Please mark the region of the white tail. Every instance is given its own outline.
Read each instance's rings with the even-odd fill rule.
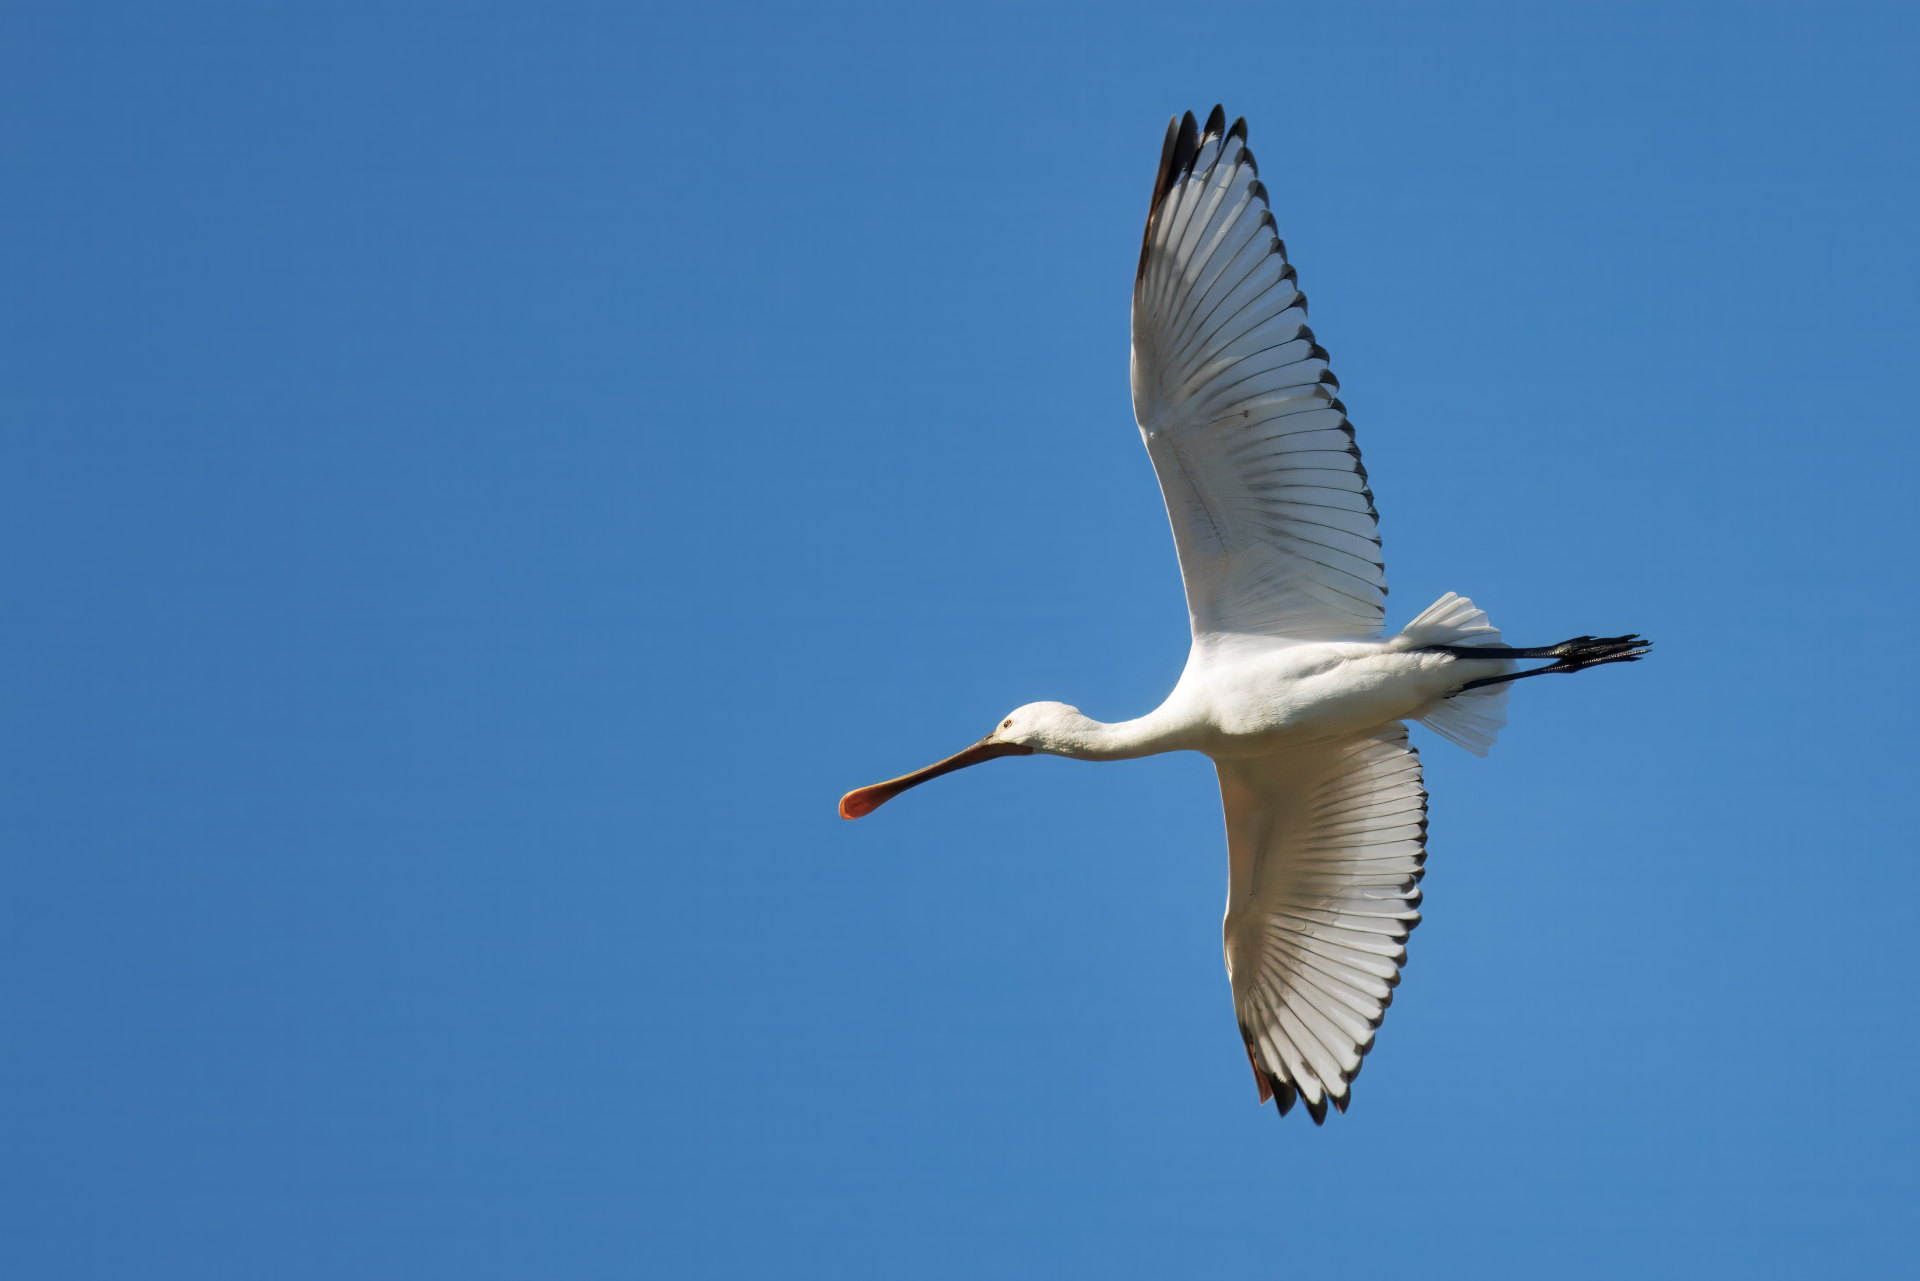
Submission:
[[[1438,701],[1417,717],[1425,726],[1476,755],[1485,756],[1507,721],[1507,683],[1472,690]],[[1402,633],[1417,645],[1489,646],[1501,644],[1501,632],[1470,599],[1448,592],[1409,623]]]

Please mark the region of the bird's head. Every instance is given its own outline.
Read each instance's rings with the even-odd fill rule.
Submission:
[[[1007,715],[985,741],[1014,744],[1036,752],[1066,754],[1078,743],[1089,720],[1076,708],[1060,702],[1044,701],[1023,705]]]
[[[845,819],[861,818],[900,793],[936,777],[1001,756],[1061,751],[1071,742],[1070,733],[1077,726],[1090,723],[1077,709],[1059,702],[1036,702],[1019,707],[1002,719],[987,736],[957,754],[908,775],[851,791],[840,800],[839,813]]]

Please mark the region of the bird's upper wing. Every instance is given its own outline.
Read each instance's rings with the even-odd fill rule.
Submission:
[[[1232,866],[1224,945],[1236,1011],[1263,1100],[1274,1094],[1283,1115],[1301,1097],[1317,1122],[1324,1120],[1328,1102],[1345,1111],[1349,1089],[1398,982],[1406,937],[1417,923],[1424,849],[1426,797],[1418,760],[1402,726],[1394,725],[1368,735],[1254,760],[1218,760]]]
[[[1201,128],[1190,113],[1169,126],[1144,237],[1133,302],[1132,382],[1135,411],[1169,510],[1196,639],[1217,633],[1307,640],[1370,637],[1379,634],[1385,590],[1372,496],[1326,354],[1306,325],[1306,304],[1275,228],[1240,119],[1228,129],[1219,106]]]

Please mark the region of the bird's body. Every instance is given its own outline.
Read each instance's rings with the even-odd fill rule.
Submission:
[[[1177,685],[1157,709],[1136,720],[1110,724],[1069,716],[1050,732],[1045,752],[1088,760],[1123,759],[1180,750],[1198,751],[1216,759],[1269,756],[1321,740],[1343,737],[1394,721],[1416,718],[1470,680],[1502,673],[1511,665],[1505,659],[1462,659],[1415,648],[1404,636],[1391,639],[1220,647],[1196,645]]]
[[[1468,680],[1505,670],[1506,662],[1465,660],[1414,649],[1399,636],[1387,641],[1321,642],[1213,656],[1203,649],[1189,664],[1194,675],[1191,705],[1205,728],[1199,749],[1215,759],[1266,756],[1316,741],[1346,736],[1394,721],[1416,717]]]
[[[1504,724],[1509,681],[1636,659],[1647,651],[1640,637],[1578,638],[1540,649],[1511,648],[1473,602],[1448,592],[1392,637],[1382,637],[1385,589],[1372,496],[1328,359],[1305,323],[1306,309],[1245,142],[1245,127],[1216,108],[1203,127],[1190,114],[1169,125],[1135,281],[1132,380],[1136,418],[1165,496],[1192,619],[1193,645],[1178,684],[1157,709],[1135,720],[1103,724],[1060,702],[1017,708],[975,746],[916,773],[847,794],[840,813],[858,819],[909,787],[992,757],[1040,752],[1088,760],[1118,760],[1172,751],[1200,751],[1216,763],[1226,817],[1230,872],[1224,943],[1240,1030],[1263,1100],[1276,1096],[1283,1115],[1300,1099],[1317,1121],[1348,1104],[1349,1088],[1398,983],[1406,936],[1417,923],[1425,840],[1425,792],[1404,722],[1413,719],[1481,755]],[[1551,666],[1515,672],[1519,658],[1554,658]]]

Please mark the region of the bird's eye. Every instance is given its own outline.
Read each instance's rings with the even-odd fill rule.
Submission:
[[[1010,718],[1003,722],[1002,727],[1003,729],[1010,728],[1013,723],[1012,719]]]

